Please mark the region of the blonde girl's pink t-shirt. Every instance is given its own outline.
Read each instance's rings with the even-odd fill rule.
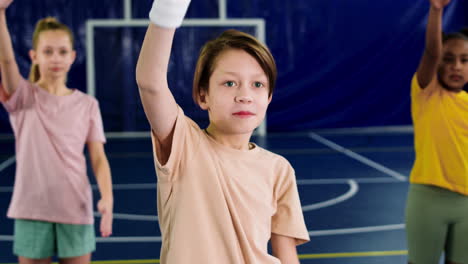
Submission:
[[[309,238],[303,216],[293,168],[285,158],[257,146],[251,150],[245,151],[232,149],[218,143],[197,126],[194,122],[184,115],[179,107],[170,156],[166,164],[160,164],[157,157],[159,142],[153,137],[155,161],[158,182],[157,186],[158,214],[160,227],[162,234],[161,263],[177,264],[194,263],[261,263],[280,264],[279,260],[268,253],[268,243],[272,233],[294,238],[297,244],[306,243]]]
[[[13,195],[8,211],[9,218],[38,220],[71,224],[93,224],[93,212],[92,193],[88,179],[84,151],[85,143],[94,141],[105,142],[102,120],[97,100],[77,90],[73,90],[72,94],[65,96],[56,96],[49,93],[35,84],[22,80],[17,88],[7,101],[2,103],[9,114],[16,141],[16,174]]]

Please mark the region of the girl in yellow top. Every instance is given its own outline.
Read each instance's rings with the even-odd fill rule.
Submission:
[[[468,36],[462,33],[442,34],[442,16],[444,7],[452,0],[430,0],[430,8],[426,34],[426,47],[420,63],[411,85],[412,115],[414,126],[416,159],[411,174],[406,213],[406,224],[408,244],[408,262],[415,264],[437,264],[444,250],[446,263],[468,263],[468,215],[468,95],[463,89],[468,81]]]

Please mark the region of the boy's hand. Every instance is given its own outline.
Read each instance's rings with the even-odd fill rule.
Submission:
[[[98,206],[98,210],[101,214],[100,232],[102,237],[107,237],[111,235],[112,233],[113,213],[113,203],[110,201],[105,200],[101,199],[98,203],[97,208]]]
[[[446,6],[452,1],[450,0],[430,0],[431,6],[432,6],[437,9],[442,9]]]

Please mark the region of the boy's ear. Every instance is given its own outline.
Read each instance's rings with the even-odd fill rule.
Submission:
[[[207,92],[205,90],[201,89],[200,90],[198,97],[198,103],[200,107],[204,110],[208,110],[209,109],[208,104],[206,98],[207,100]]]

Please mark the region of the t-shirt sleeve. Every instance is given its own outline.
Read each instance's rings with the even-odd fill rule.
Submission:
[[[272,218],[272,233],[295,238],[297,245],[305,243],[310,240],[307,228],[306,227],[303,215],[295,177],[294,170],[287,161],[275,188],[275,195],[277,203],[277,209]]]
[[[439,94],[444,92],[442,88],[438,85],[438,81],[436,77],[430,82],[428,86],[423,89],[420,86],[417,79],[417,73],[415,73],[411,81],[411,108],[413,121],[416,121],[420,115],[421,111],[425,111],[424,110],[425,105],[432,99],[434,95]]]
[[[97,100],[93,98],[92,101],[90,109],[90,122],[86,142],[101,142],[105,143],[106,141],[103,125],[101,114],[99,107],[99,104]]]
[[[33,88],[33,84],[28,81],[24,79],[21,79],[18,85],[13,93],[9,95],[9,96],[6,100],[1,102],[5,108],[9,113],[13,113],[20,110],[25,109],[32,106],[34,102]],[[4,87],[1,88],[4,89]]]
[[[160,143],[152,131],[151,136],[153,147],[153,153],[155,166],[158,179],[158,182],[172,182],[176,180],[179,175],[179,172],[181,168],[181,164],[185,164],[195,153],[196,145],[199,144],[200,136],[200,128],[189,118],[185,116],[183,111],[179,106],[173,133],[171,148],[171,152],[166,163],[162,164],[159,162],[157,149],[160,149]]]
[[[411,83],[411,97],[414,98],[421,95],[427,95],[431,94],[436,90],[440,88],[438,84],[437,86],[438,81],[437,77],[434,77],[428,85],[424,89],[420,87],[417,76],[417,73],[415,73],[412,78]]]

